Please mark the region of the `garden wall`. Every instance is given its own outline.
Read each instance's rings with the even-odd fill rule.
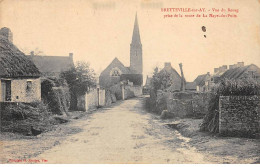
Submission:
[[[197,117],[202,117],[207,114],[207,113],[209,109],[209,102],[211,94],[212,93],[197,93],[197,92],[192,94],[192,103],[193,111],[193,115]]]
[[[259,138],[260,129],[260,96],[220,96],[219,103],[219,133],[223,135],[232,136],[237,136],[254,137]]]
[[[186,92],[174,92],[176,93],[171,93],[168,95],[166,95],[167,99],[167,109],[169,112],[174,114],[174,116],[182,118],[187,117],[202,117],[208,112],[209,102],[209,98],[210,94],[208,93],[187,92]]]
[[[87,111],[90,110],[97,108],[99,106],[105,106],[106,104],[106,94],[105,90],[101,89],[99,91],[99,96],[97,89],[94,89],[88,92],[84,95],[78,97],[77,99],[78,101],[77,106],[79,110]]]
[[[189,117],[193,115],[192,100],[192,94],[184,92],[175,92],[177,93],[170,94],[168,99],[167,100],[167,108],[168,112],[173,113],[174,116],[177,117],[183,118],[185,117]]]

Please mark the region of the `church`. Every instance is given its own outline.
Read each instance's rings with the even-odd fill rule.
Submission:
[[[142,45],[139,31],[139,27],[138,22],[137,15],[136,13],[135,19],[133,32],[132,39],[130,46],[130,67],[126,67],[121,61],[116,58],[106,67],[104,71],[100,74],[99,81],[100,86],[104,88],[108,88],[122,81],[129,81],[133,83],[133,85],[138,86],[142,86],[143,82],[143,74],[142,76],[143,70],[142,49]]]

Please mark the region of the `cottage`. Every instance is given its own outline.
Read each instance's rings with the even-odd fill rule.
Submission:
[[[196,90],[199,92],[206,92],[210,90],[212,81],[210,73],[208,72],[207,74],[199,75],[194,81],[194,82],[196,85]]]
[[[181,77],[176,70],[172,67],[170,62],[165,62],[164,67],[159,73],[161,74],[164,73],[169,74],[170,78],[169,82],[171,82],[171,85],[169,89],[173,91],[177,91],[181,90],[181,84],[182,80]],[[185,83],[187,82],[185,81],[184,81]]]
[[[223,78],[232,79],[248,79],[250,78],[255,80],[259,82],[260,82],[260,68],[257,66],[253,64],[245,66],[239,64],[235,66],[231,66],[231,68],[221,75],[220,79],[225,79]]]
[[[29,103],[35,101],[41,101],[41,86],[40,77],[41,73],[32,61],[19,50],[12,42],[12,33],[9,28],[3,27],[5,28],[0,29],[0,83],[1,81],[0,88],[0,102],[24,102]]]
[[[34,63],[36,66],[40,71],[44,77],[59,77],[60,73],[64,71],[66,71],[74,67],[73,58],[73,53],[69,53],[69,56],[43,56],[35,55],[33,51],[32,51],[30,55],[27,55]]]

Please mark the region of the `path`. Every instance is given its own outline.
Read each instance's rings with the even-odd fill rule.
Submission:
[[[137,98],[124,101],[114,107],[103,109],[96,113],[89,119],[85,119],[79,120],[76,125],[83,129],[81,132],[68,137],[65,141],[51,149],[38,156],[36,159],[47,159],[49,163],[210,163],[204,160],[204,156],[200,153],[196,152],[195,148],[189,146],[187,143],[188,138],[184,138],[176,131],[171,130],[161,124],[159,120],[154,119],[152,115],[143,110],[142,98]]]

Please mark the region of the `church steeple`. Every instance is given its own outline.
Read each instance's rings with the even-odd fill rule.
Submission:
[[[133,32],[132,39],[130,46],[130,68],[133,72],[134,73],[138,74],[142,74],[143,70],[142,53],[142,47],[140,35],[139,30],[138,20],[137,18],[137,14],[136,12],[134,26]]]
[[[137,17],[137,13],[136,12],[134,26],[132,38],[132,44],[141,44],[140,36],[139,29],[138,21]]]

